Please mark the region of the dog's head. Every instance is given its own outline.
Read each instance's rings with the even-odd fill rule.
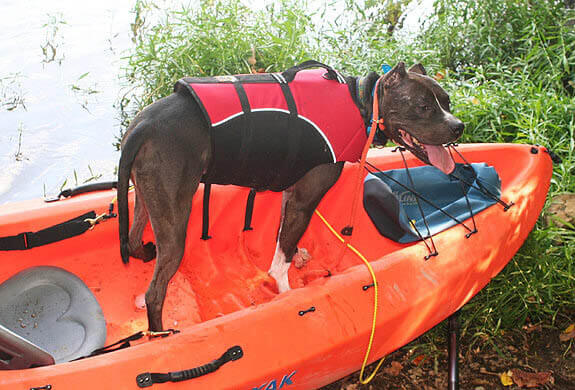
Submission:
[[[400,62],[380,80],[378,87],[380,117],[384,117],[385,135],[397,144],[406,148],[421,160],[438,168],[447,174],[452,172],[454,168],[454,163],[446,148],[442,145],[455,141],[463,134],[464,124],[450,112],[450,98],[440,85],[433,79],[427,76],[425,69],[419,64],[415,65],[406,71],[404,63]]]

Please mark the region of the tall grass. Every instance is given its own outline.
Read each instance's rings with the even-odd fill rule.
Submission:
[[[414,42],[425,53],[433,53],[436,69],[446,76],[442,82],[451,95],[455,113],[467,124],[463,141],[476,142],[515,142],[545,145],[562,157],[563,163],[555,165],[550,196],[564,192],[575,192],[575,87],[575,31],[569,21],[575,15],[563,1],[493,0],[474,1],[468,0],[436,0],[433,20]],[[574,320],[575,310],[575,231],[547,225],[540,221],[519,252],[504,270],[464,308],[464,330],[479,342],[499,335],[500,331],[522,326],[527,321],[536,322],[541,321],[561,325]]]
[[[152,2],[138,0],[134,8],[135,20],[133,27],[135,45],[127,60],[125,79],[132,88],[125,96],[121,104],[122,111],[129,117],[140,108],[172,92],[175,81],[184,76],[206,76],[258,72],[279,71],[305,60],[318,57],[320,53],[318,42],[310,40],[308,33],[314,29],[310,14],[306,12],[307,6],[304,0],[291,1],[283,0],[258,11],[253,11],[238,0],[216,1],[200,1],[198,6],[187,5],[176,9],[168,9],[162,12]],[[154,23],[146,23],[147,19],[155,19]]]
[[[399,60],[424,63],[430,74],[440,73],[441,82],[451,95],[455,113],[467,124],[463,141],[538,143],[549,147],[562,157],[563,163],[556,165],[552,181],[551,195],[563,192],[575,192],[575,118],[575,31],[570,21],[575,16],[563,1],[503,0],[436,0],[434,12],[419,35],[408,41],[396,37],[394,31],[402,25],[397,10],[405,9],[406,1],[366,1],[364,7],[347,0],[342,15],[329,20],[311,14],[305,0],[279,2],[261,11],[252,11],[236,0],[200,1],[198,6],[154,11],[153,3],[138,1],[135,8],[135,46],[127,60],[125,80],[134,88],[128,96],[133,110],[170,93],[174,82],[183,76],[247,73],[256,70],[279,71],[304,60],[314,58],[333,65],[350,74],[363,74],[370,70],[378,71],[382,63],[393,64]],[[500,330],[516,327],[527,320],[555,322],[575,315],[575,234],[572,230],[546,225],[541,221],[513,260],[464,310],[464,329],[470,334],[483,337],[497,335]],[[149,14],[155,14],[157,21],[150,24]]]

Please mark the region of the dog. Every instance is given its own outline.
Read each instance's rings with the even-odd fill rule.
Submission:
[[[122,149],[118,172],[118,207],[121,256],[125,264],[130,256],[148,261],[157,256],[153,277],[145,296],[150,331],[162,331],[162,310],[168,283],[178,269],[183,256],[192,198],[201,181],[205,181],[215,162],[226,158],[217,155],[210,126],[205,115],[204,108],[185,91],[176,89],[174,93],[146,107],[134,118],[122,140]],[[455,165],[443,145],[455,141],[463,134],[464,124],[450,112],[450,97],[433,78],[428,77],[423,66],[417,63],[408,70],[401,61],[392,70],[381,76],[372,71],[365,77],[343,77],[365,126],[371,122],[373,96],[378,98],[379,113],[386,128],[376,136],[383,144],[388,139],[407,149],[424,162],[435,166],[449,174]],[[320,160],[286,181],[282,181],[288,174],[261,181],[249,168],[240,175],[229,169],[215,184],[234,184],[265,190],[283,191],[282,214],[275,253],[268,274],[276,280],[280,294],[290,289],[287,273],[292,260],[308,255],[296,245],[306,230],[316,206],[340,176],[345,161]],[[127,194],[130,177],[135,187],[135,202],[133,223],[128,235],[129,219]],[[156,243],[142,244],[142,234],[149,217]],[[283,164],[283,172],[288,172],[290,167]],[[258,154],[257,159],[268,158]]]

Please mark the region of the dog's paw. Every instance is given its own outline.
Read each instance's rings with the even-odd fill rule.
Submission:
[[[146,304],[145,297],[145,293],[143,293],[135,297],[134,302],[134,304],[136,308],[136,310],[141,311],[146,310]]]
[[[140,259],[144,262],[148,262],[154,259],[157,255],[156,251],[156,247],[154,243],[149,242],[144,245],[140,244],[137,248],[130,250],[130,256]]]
[[[156,249],[156,245],[152,242],[147,242],[143,247],[144,257],[142,257],[143,262],[148,262],[152,260],[157,257]]]
[[[304,267],[310,260],[311,256],[308,251],[304,248],[298,248],[298,250],[294,256],[293,255],[292,261],[294,265],[295,268],[300,269]]]

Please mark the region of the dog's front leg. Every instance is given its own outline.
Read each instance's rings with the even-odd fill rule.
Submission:
[[[290,290],[289,280],[288,279],[288,272],[291,262],[287,260],[285,253],[280,246],[280,239],[282,228],[284,224],[286,205],[289,195],[290,188],[282,193],[282,202],[280,224],[275,252],[272,261],[268,274],[275,279],[277,284],[279,293],[281,293]]]
[[[288,271],[293,257],[298,252],[297,245],[307,228],[315,209],[325,194],[339,178],[344,163],[318,165],[309,171],[297,182],[283,193],[281,220],[276,249],[271,266],[268,272],[277,282],[279,293],[290,290]],[[307,257],[302,252],[302,258]]]

